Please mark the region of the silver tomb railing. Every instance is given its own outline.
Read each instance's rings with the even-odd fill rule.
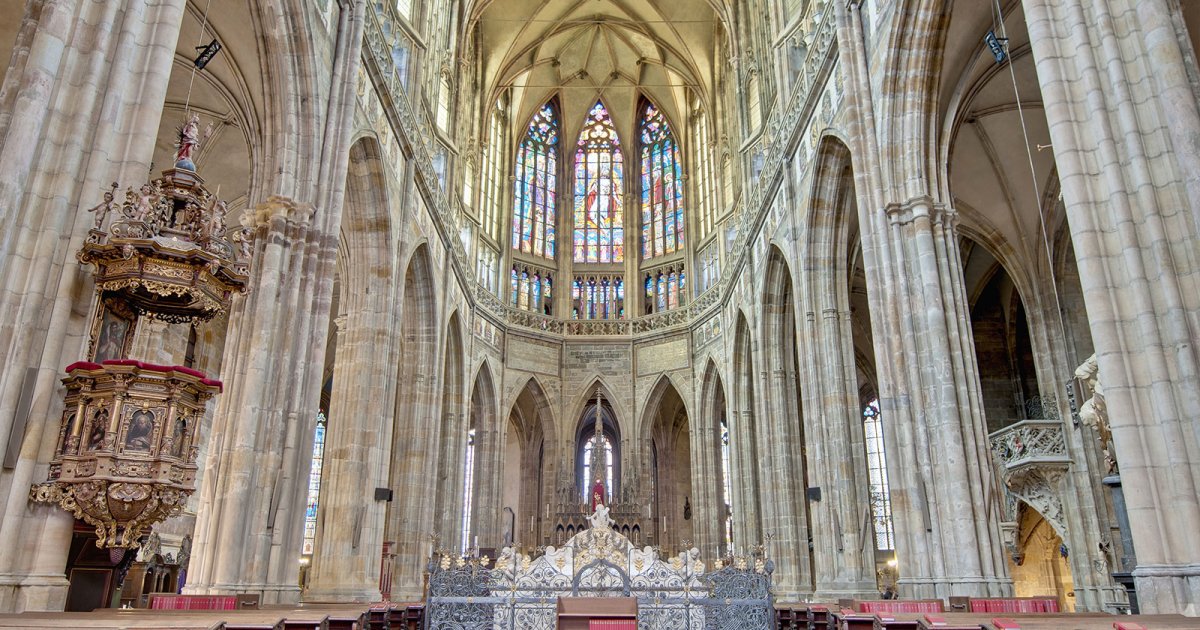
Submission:
[[[489,559],[442,556],[431,568],[424,627],[435,630],[555,630],[558,597],[635,597],[638,602],[638,630],[769,630],[775,621],[770,579],[774,564],[760,551],[749,556],[724,559],[708,572],[695,548],[664,561],[653,548],[635,549],[626,538],[609,527],[593,527],[575,536],[561,548],[550,547],[536,560],[505,547],[494,566],[488,567]]]

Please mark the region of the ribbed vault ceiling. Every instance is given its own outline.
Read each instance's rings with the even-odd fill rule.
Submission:
[[[485,85],[496,95],[511,87],[514,124],[520,129],[535,109],[552,96],[558,95],[564,126],[564,137],[573,141],[588,109],[600,98],[606,103],[623,139],[631,136],[639,94],[644,94],[658,104],[674,124],[682,124],[689,100],[709,94],[716,54],[715,42],[720,30],[720,4],[710,0],[494,0],[477,3],[471,17],[478,30]]]

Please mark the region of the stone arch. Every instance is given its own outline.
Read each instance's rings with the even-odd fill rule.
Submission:
[[[759,441],[762,437],[755,409],[754,357],[752,336],[744,311],[738,314],[734,337],[733,358],[734,371],[732,404],[729,415],[731,474],[734,510],[733,515],[734,547],[743,551],[762,542],[764,532],[761,511],[759,468]]]
[[[692,444],[696,478],[708,481],[696,488],[695,513],[701,517],[693,526],[698,547],[705,556],[718,557],[729,551],[726,546],[729,511],[727,504],[732,507],[733,496],[727,496],[724,480],[734,471],[727,470],[723,455],[722,433],[728,426],[727,418],[728,410],[724,381],[715,360],[709,358],[703,372],[696,435],[700,437]]]
[[[365,507],[364,522],[381,522],[386,508],[373,497],[374,488],[385,484],[379,477],[387,440],[378,437],[390,433],[391,426],[380,426],[389,413],[386,401],[391,401],[395,380],[386,366],[392,364],[388,355],[394,338],[390,326],[392,284],[388,279],[394,247],[389,226],[390,216],[378,145],[365,138],[351,147],[336,277],[341,290],[332,302],[338,316],[331,317],[330,336],[334,341],[325,353],[333,359],[332,379],[321,497],[307,597],[322,600],[351,591],[358,597],[378,596],[380,564],[368,554],[357,553],[353,521],[345,518],[323,518],[327,514],[339,515]],[[372,527],[365,547],[375,549],[382,544],[381,529]]]
[[[561,512],[564,497],[555,497],[555,470],[559,461],[556,426],[548,396],[539,380],[531,376],[526,381],[511,404],[501,429],[503,438],[499,440],[493,458],[496,470],[502,472],[495,478],[494,494],[506,508],[513,508],[516,524],[513,535],[517,542],[542,543],[549,539],[553,522],[547,516]],[[504,532],[501,528],[498,532],[501,541]]]
[[[591,481],[582,479],[585,463],[581,458],[586,449],[586,445],[594,434],[596,395],[600,393],[600,416],[603,434],[611,441],[614,451],[612,487],[606,487],[613,501],[621,501],[624,485],[624,472],[630,470],[636,470],[634,431],[627,429],[623,418],[628,418],[620,413],[619,399],[614,395],[601,378],[596,378],[580,395],[577,412],[567,418],[573,419],[571,447],[569,451],[575,484],[575,501],[583,501],[585,489],[591,486]]]
[[[389,477],[389,486],[393,491],[393,500],[388,506],[385,541],[394,544],[397,552],[393,568],[393,597],[421,597],[422,573],[429,551],[428,534],[434,528],[432,496],[428,489],[434,485],[436,473],[434,449],[429,448],[428,438],[437,428],[434,421],[438,407],[434,386],[437,381],[437,303],[429,246],[422,242],[408,258],[401,297],[398,369],[393,425]]]
[[[463,543],[477,539],[483,532],[484,546],[492,547],[490,534],[495,524],[487,522],[490,515],[500,516],[491,498],[495,496],[484,480],[496,475],[486,455],[494,449],[493,443],[497,438],[499,423],[497,419],[498,400],[497,393],[489,363],[486,358],[477,371],[469,403],[467,427],[471,456],[467,468],[463,495],[469,503],[464,505]]]
[[[655,539],[664,548],[677,548],[682,540],[694,540],[693,507],[695,492],[693,457],[694,450],[691,444],[692,416],[675,383],[665,373],[658,380],[652,389],[645,406],[639,434],[640,458],[644,472],[643,483],[648,482],[653,495],[647,494],[646,499],[652,507],[652,523],[661,528]]]
[[[796,292],[792,271],[782,250],[772,245],[767,256],[762,298],[762,352],[761,356],[765,378],[763,393],[764,407],[772,410],[771,421],[762,427],[760,459],[764,476],[762,490],[764,528],[775,533],[778,580],[784,589],[811,589],[813,559],[806,543],[812,535],[812,521],[808,505],[804,498],[804,489],[810,486],[807,429],[801,397],[799,356],[801,341],[798,334]],[[820,440],[820,430],[814,435]]]
[[[432,435],[437,435],[438,455],[436,486],[436,498],[434,504],[435,518],[439,519],[436,531],[448,543],[461,536],[462,511],[461,492],[465,476],[463,463],[465,456],[467,439],[466,406],[466,383],[464,332],[459,313],[455,311],[450,314],[446,327],[443,361],[440,425]]]
[[[812,411],[804,433],[809,462],[820,462],[803,481],[806,487],[822,487],[822,500],[809,502],[813,541],[813,585],[818,595],[869,594],[875,592],[876,557],[873,537],[861,527],[845,528],[844,523],[857,522],[871,509],[860,392],[878,390],[875,369],[871,295],[868,290],[851,152],[841,138],[825,135],[818,144],[815,171],[804,221],[809,225],[802,248],[799,301],[807,315],[801,322],[803,345],[798,349],[803,406]]]

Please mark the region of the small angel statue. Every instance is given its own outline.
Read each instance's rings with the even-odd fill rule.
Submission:
[[[118,206],[115,200],[115,194],[119,185],[115,182],[111,185],[111,189],[104,192],[104,201],[87,211],[95,214],[95,219],[94,230],[101,230],[103,224],[108,214]]]

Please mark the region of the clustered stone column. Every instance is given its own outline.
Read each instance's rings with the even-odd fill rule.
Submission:
[[[1200,239],[1200,213],[1194,200],[1200,197],[1200,121],[1195,90],[1187,72],[1178,4],[1161,0],[1027,0],[1024,4],[1071,231],[1102,379],[1138,565],[1134,572],[1142,613],[1193,611],[1200,605],[1200,547],[1193,543],[1200,528],[1200,442],[1194,418],[1200,381],[1195,314],[1200,307],[1200,274],[1195,255]]]
[[[79,356],[89,309],[78,309],[76,299],[89,294],[86,276],[71,256],[87,235],[91,220],[78,209],[92,204],[96,193],[112,181],[141,181],[149,169],[185,0],[89,2],[68,0],[31,3],[20,27],[0,95],[0,243],[0,310],[7,314],[0,322],[0,352],[5,358],[0,387],[0,444],[12,444],[20,453],[5,453],[16,465],[1,472],[0,538],[7,542],[0,551],[0,610],[50,610],[63,608],[68,584],[63,575],[73,521],[68,514],[50,506],[28,508],[28,491],[53,455],[53,440],[44,439],[62,416],[63,397],[56,395],[61,368]],[[17,413],[22,390],[31,392],[31,406]]]

